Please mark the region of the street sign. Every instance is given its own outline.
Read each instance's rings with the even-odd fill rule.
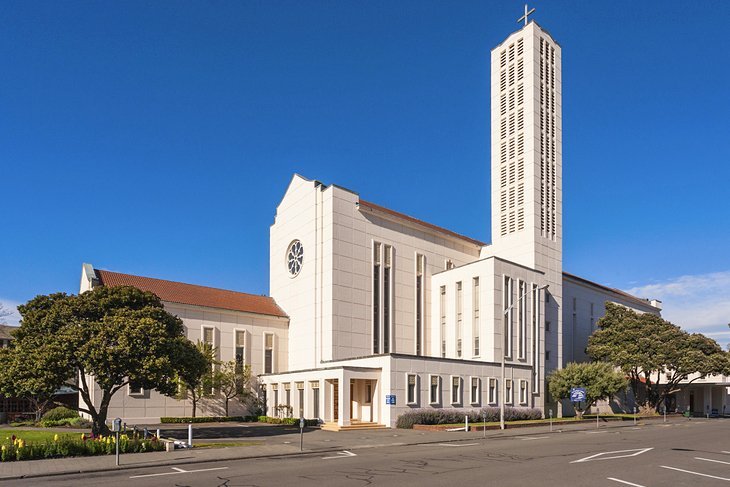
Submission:
[[[395,405],[396,403],[396,395],[386,395],[386,405]]]
[[[586,388],[571,388],[570,393],[570,402],[585,402],[587,398]]]

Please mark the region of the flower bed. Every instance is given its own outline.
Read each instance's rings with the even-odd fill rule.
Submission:
[[[5,439],[0,448],[0,462],[44,459],[52,458],[105,455],[116,453],[116,437],[112,435],[96,437],[84,434],[73,436],[55,434],[52,440],[26,442],[22,437],[13,435]],[[138,453],[152,451],[162,451],[166,446],[155,437],[146,440],[135,435],[121,434],[119,441],[119,447],[120,453]]]

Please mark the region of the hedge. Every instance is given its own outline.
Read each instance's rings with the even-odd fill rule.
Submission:
[[[499,421],[500,415],[500,409],[496,407],[484,407],[486,408],[474,409],[457,408],[449,409],[416,409],[408,412],[398,417],[396,424],[396,428],[408,429],[412,429],[414,424],[432,425],[445,424],[459,424],[464,422],[465,416],[469,416],[469,423],[490,422]],[[505,409],[505,421],[533,420],[542,419],[542,410],[537,408],[518,408],[507,406]]]
[[[263,423],[273,424],[294,425],[299,425],[299,418],[281,418],[265,416],[258,416],[258,422]],[[318,426],[320,422],[316,419],[305,419],[305,426]]]
[[[206,417],[160,417],[160,423],[197,423],[220,422],[249,422],[257,420],[256,416],[227,416],[223,417],[215,416],[210,416]]]
[[[115,436],[105,436],[93,437],[83,434],[76,438],[56,435],[53,441],[48,441],[33,443],[27,443],[20,437],[12,436],[12,444],[0,446],[0,462],[44,459],[51,458],[109,455],[115,453],[116,447]],[[129,436],[125,434],[120,436],[119,445],[121,453],[137,453],[153,451],[161,451],[165,449],[165,445],[156,438],[149,440],[142,439],[137,436]]]

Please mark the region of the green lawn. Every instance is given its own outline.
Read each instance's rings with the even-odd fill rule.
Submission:
[[[22,429],[10,429],[0,428],[0,445],[9,445],[13,442],[11,439],[13,435],[24,440],[26,444],[31,443],[42,443],[46,441],[53,441],[56,434],[60,437],[72,437],[80,439],[81,435],[80,433],[67,433],[52,431],[41,429],[26,430]]]

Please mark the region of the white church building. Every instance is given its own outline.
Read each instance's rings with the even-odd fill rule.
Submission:
[[[81,292],[96,286],[129,284],[158,293],[169,311],[183,319],[190,339],[207,341],[215,345],[219,359],[248,364],[263,382],[269,416],[285,410],[296,417],[316,418],[338,430],[363,422],[392,428],[400,415],[414,408],[452,408],[508,405],[559,410],[546,389],[546,375],[569,362],[586,360],[584,349],[608,300],[643,312],[660,313],[659,302],[641,299],[562,271],[562,88],[560,44],[532,20],[491,51],[491,177],[492,243],[484,243],[362,199],[356,191],[294,175],[276,210],[270,233],[270,298],[95,269],[88,263],[82,267]],[[131,389],[114,397],[109,414],[133,422],[156,421],[162,416],[190,415],[190,404],[149,391]],[[221,414],[220,407],[210,400],[200,414]]]

